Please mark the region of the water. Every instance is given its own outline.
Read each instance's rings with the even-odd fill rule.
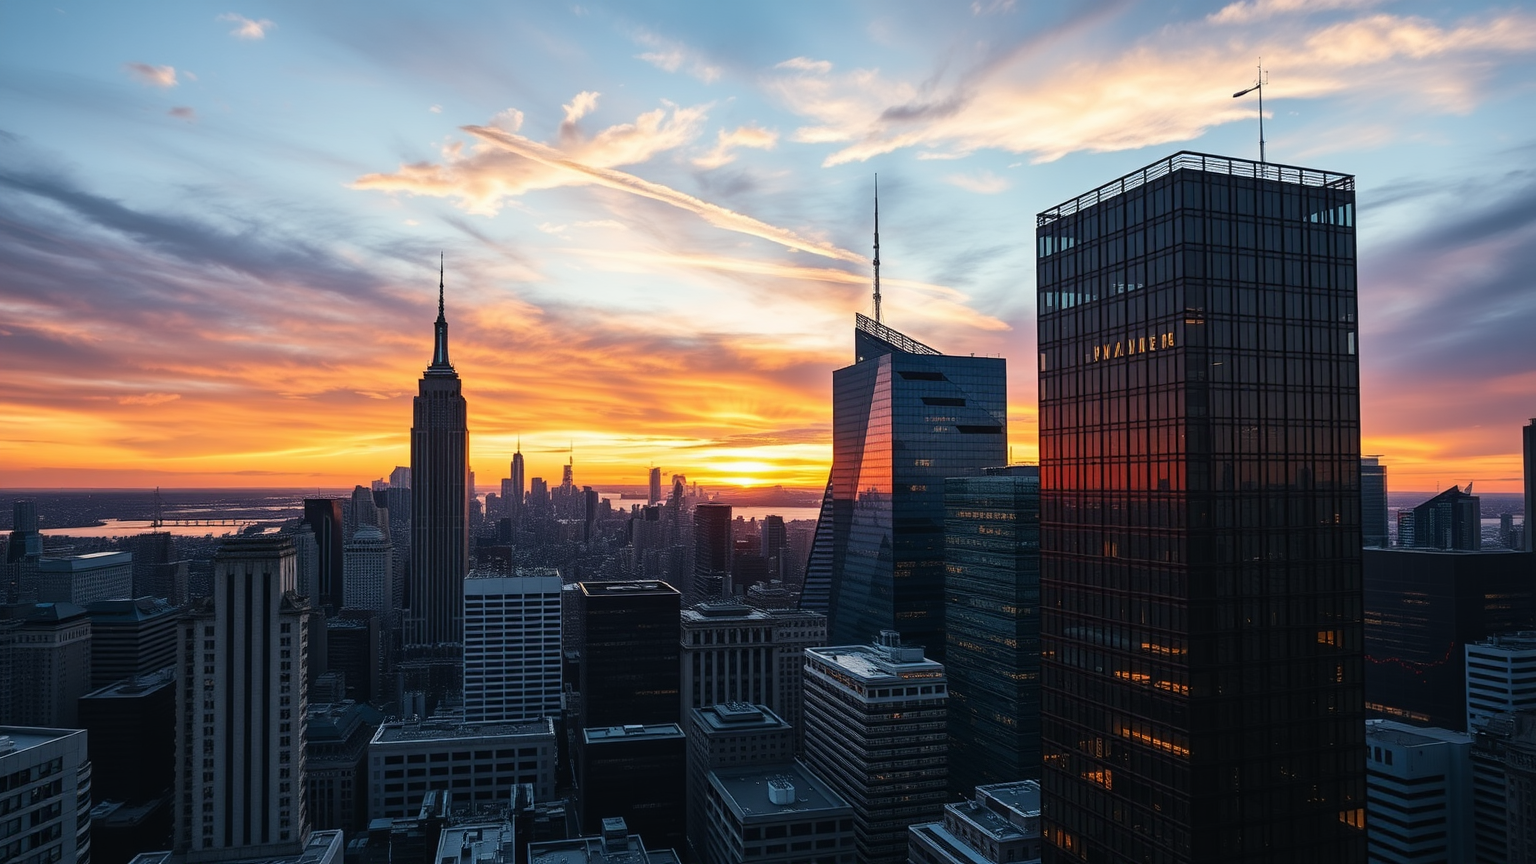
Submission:
[[[154,529],[150,520],[128,520],[104,519],[102,525],[97,526],[42,529],[40,533],[45,536],[91,538],[119,538],[154,532],[169,533],[176,536],[193,537],[220,537],[243,531],[249,525],[164,525]]]

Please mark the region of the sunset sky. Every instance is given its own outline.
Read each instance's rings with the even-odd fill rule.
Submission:
[[[1520,429],[1536,411],[1536,11],[1529,5],[1316,0],[1192,2],[756,3],[59,3],[0,3],[0,487],[351,486],[407,464],[412,395],[430,357],[439,250],[445,254],[451,349],[470,406],[471,462],[483,488],[502,476],[519,435],[531,476],[555,477],[573,444],[578,483],[643,483],[648,464],[703,482],[821,486],[830,462],[831,370],[852,362],[853,312],[869,310],[872,175],[879,172],[885,321],[944,352],[1007,357],[1014,458],[1036,457],[1033,220],[1037,212],[1180,149],[1257,157],[1256,101],[1230,95],[1252,83],[1262,55],[1269,160],[1358,175],[1364,452],[1384,454],[1393,490],[1431,490],[1475,479],[1484,492],[1517,489]]]

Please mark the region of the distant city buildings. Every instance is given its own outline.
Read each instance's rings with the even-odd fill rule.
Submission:
[[[1388,522],[1388,503],[1387,466],[1381,463],[1379,456],[1365,456],[1361,458],[1360,474],[1362,542],[1365,547],[1385,547],[1389,545]]]
[[[1454,485],[1409,511],[1399,511],[1399,546],[1448,550],[1476,551],[1481,549],[1481,526],[1480,497],[1471,494],[1472,483],[1464,490]]]

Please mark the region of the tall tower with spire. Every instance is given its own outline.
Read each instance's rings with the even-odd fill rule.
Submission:
[[[439,304],[432,361],[423,374],[415,400],[411,444],[412,493],[411,558],[407,643],[414,645],[461,643],[463,582],[468,570],[469,489],[467,411],[459,377],[449,359],[448,330],[444,308],[443,268],[440,260]]]

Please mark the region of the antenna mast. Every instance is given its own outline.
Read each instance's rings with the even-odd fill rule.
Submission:
[[[882,323],[882,317],[880,283],[880,271],[878,217],[878,176],[876,172],[874,187],[874,253],[873,264],[874,268],[873,301],[874,320],[878,323]]]
[[[1253,92],[1257,91],[1258,95],[1259,145],[1261,164],[1267,164],[1263,120],[1262,87],[1268,83],[1261,61],[1258,68],[1258,76],[1254,85],[1233,94],[1233,98],[1238,98]]]

